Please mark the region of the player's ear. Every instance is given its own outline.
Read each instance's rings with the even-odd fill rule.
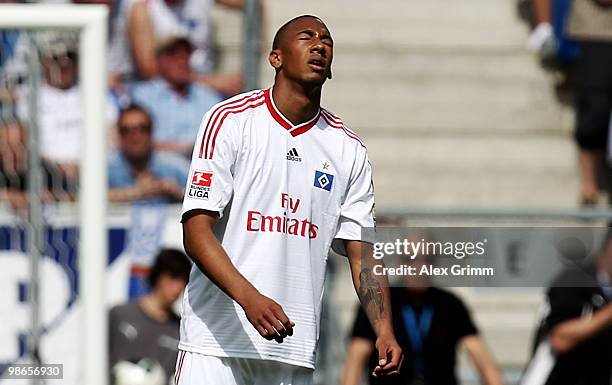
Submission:
[[[277,71],[282,67],[282,61],[281,57],[280,50],[271,50],[269,54],[269,62],[272,67]]]

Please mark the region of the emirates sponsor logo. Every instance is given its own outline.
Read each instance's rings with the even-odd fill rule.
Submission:
[[[313,239],[317,237],[319,227],[307,219],[300,219],[290,218],[285,215],[273,216],[269,216],[257,211],[248,211],[247,218],[247,231],[252,232],[270,232],[283,233],[291,235],[306,237]]]
[[[313,223],[307,218],[301,219],[291,217],[298,212],[301,200],[298,198],[291,197],[286,193],[281,193],[281,206],[285,211],[282,215],[274,216],[270,216],[258,211],[252,210],[247,212],[247,231],[252,232],[271,232],[282,233],[296,236],[307,237],[311,239],[317,238],[319,227]]]

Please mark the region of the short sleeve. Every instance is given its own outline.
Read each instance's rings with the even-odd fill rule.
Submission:
[[[193,152],[184,198],[182,211],[183,215],[192,210],[201,209],[217,212],[222,216],[224,210],[228,204],[233,194],[233,173],[240,145],[240,137],[237,119],[231,114],[218,119],[212,114],[213,108],[205,116],[200,126]],[[211,123],[211,114],[213,118]]]
[[[108,184],[109,188],[119,188],[128,187],[133,184],[131,180],[129,172],[126,165],[122,162],[120,154],[116,151],[113,151],[109,157],[108,170],[107,176],[108,180]]]
[[[351,335],[351,338],[364,338],[372,341],[376,341],[376,335],[369,321],[365,312],[361,306],[358,306],[353,327]]]
[[[478,334],[477,328],[472,318],[468,309],[461,299],[453,296],[452,299],[452,305],[453,332],[455,340],[458,341],[464,337]]]
[[[344,199],[341,205],[339,220],[332,245],[334,251],[342,255],[346,255],[343,240],[355,240],[374,243],[373,235],[373,231],[362,232],[363,227],[373,229],[375,225],[374,220],[374,189],[372,175],[372,168],[367,155],[365,148],[360,148],[357,154],[352,172]]]
[[[550,329],[562,322],[572,319],[580,317],[582,313],[584,301],[580,297],[578,288],[568,287],[552,287],[548,292],[548,299],[550,307],[550,311],[546,319],[545,323],[548,329]]]
[[[126,358],[121,354],[124,346],[125,340],[126,339],[122,338],[123,334],[119,330],[119,324],[120,320],[119,309],[118,307],[113,307],[109,313],[109,321],[108,325],[109,329],[108,337],[109,345],[109,366],[111,367],[121,360]]]

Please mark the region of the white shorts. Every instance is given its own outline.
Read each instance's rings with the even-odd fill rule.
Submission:
[[[313,370],[308,368],[283,363],[275,361],[243,358],[210,356],[181,350],[178,355],[176,368],[175,381],[176,385],[313,385]]]

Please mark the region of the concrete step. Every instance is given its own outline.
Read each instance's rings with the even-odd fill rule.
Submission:
[[[559,134],[562,129],[562,116],[561,109],[551,102],[550,90],[545,83],[535,84],[508,81],[490,84],[486,82],[457,79],[420,78],[410,82],[351,81],[338,71],[338,84],[332,81],[325,89],[323,100],[324,105],[345,119],[350,126],[363,134],[365,130],[373,129],[380,133],[417,132],[441,131],[454,133],[459,132],[474,131],[486,133],[527,132],[533,133],[544,132]]]
[[[577,204],[578,182],[576,175],[576,156],[573,141],[569,138],[540,135],[514,135],[503,137],[489,137],[477,135],[410,136],[382,138],[371,132],[364,136],[374,170],[378,207],[419,207],[444,208],[448,207],[499,208],[575,208]]]
[[[443,80],[468,79],[477,82],[491,82],[494,87],[497,82],[511,81],[542,85],[546,79],[533,56],[523,50],[490,51],[484,50],[469,52],[462,50],[455,51],[396,47],[395,49],[348,49],[338,48],[335,52],[333,67],[337,71],[339,76],[358,76],[362,79],[382,81],[389,79],[394,82],[412,82],[430,78],[434,76]]]
[[[306,2],[295,0],[265,0],[264,4],[266,15],[265,31],[270,40],[280,25],[295,16],[303,14],[312,14],[320,16],[327,24],[338,44],[347,47],[389,46],[446,47],[483,47],[492,48],[524,46],[526,31],[524,27],[515,21],[512,1],[500,0],[439,1],[421,0],[373,2],[366,0],[341,0],[329,1],[319,0]],[[213,12],[217,39],[222,46],[240,44],[242,37],[241,18],[239,14],[217,6]]]
[[[443,1],[419,1],[407,7],[411,10],[407,17],[430,23],[432,13],[441,13],[436,25],[443,24],[445,30],[460,40],[461,44],[437,38],[419,43],[410,42],[412,34],[406,31],[397,34],[401,39],[380,44],[361,39],[343,46],[338,37],[334,71],[334,80],[327,85],[324,94],[325,105],[344,117],[353,128],[361,131],[375,129],[387,134],[406,131],[422,133],[431,131],[522,132],[547,132],[557,134],[569,131],[569,127],[563,124],[562,114],[551,95],[550,82],[538,67],[535,59],[522,47],[526,34],[508,7],[509,2],[472,0],[468,3],[474,8],[466,12],[466,5]],[[360,1],[342,13],[348,2],[316,2],[313,7],[319,6],[333,19],[345,20],[338,31],[346,32],[350,40],[362,33],[372,36],[377,34],[358,19],[371,15],[374,21],[385,21],[385,15],[390,18],[380,30],[391,37],[395,28],[411,28],[412,22],[393,23],[393,19],[409,11],[400,2],[379,7]],[[241,67],[241,54],[239,45],[230,43],[231,35],[239,41],[241,34],[240,17],[228,11],[218,11],[216,15],[223,49],[220,66],[221,71],[239,71]],[[493,31],[510,26],[517,34],[518,45],[504,46],[498,37],[482,33],[481,25],[473,22],[474,9],[478,9],[484,19],[500,23]],[[290,9],[294,13],[307,12],[295,1],[280,2],[268,0],[268,25],[273,25],[275,19],[286,19]],[[457,16],[454,23],[462,23],[468,28],[476,28],[478,35],[493,39],[496,44],[492,46],[473,46],[469,49],[462,43],[471,44],[475,41],[462,33],[463,29],[447,25],[443,18],[452,15]],[[273,73],[262,54],[262,87],[272,83]],[[430,28],[421,25],[413,28],[429,33]],[[365,32],[352,32],[353,28],[362,28]],[[356,21],[350,22],[350,17],[357,17]]]
[[[428,21],[430,25],[452,20],[457,20],[485,22],[510,23],[514,21],[514,2],[507,0],[412,0],[408,1],[400,0],[386,0],[382,2],[374,2],[367,0],[313,0],[306,2],[299,0],[265,0],[266,9],[272,21],[277,17],[283,20],[302,14],[313,14],[324,19],[343,20],[390,20],[400,22],[419,20]]]
[[[483,50],[468,52],[461,50],[455,51],[430,49],[430,50],[405,47],[371,49],[367,47],[357,48],[337,47],[335,51],[333,66],[336,75],[348,76],[352,77],[357,76],[362,79],[381,81],[406,82],[434,76],[443,79],[462,78],[485,82],[510,81],[535,83],[540,84],[547,81],[534,56],[521,49],[500,50],[492,52],[488,50]],[[242,54],[241,47],[224,47],[222,58],[223,62],[222,66],[232,66],[238,69],[241,62]],[[262,62],[263,76],[271,71],[266,58],[262,54]]]

